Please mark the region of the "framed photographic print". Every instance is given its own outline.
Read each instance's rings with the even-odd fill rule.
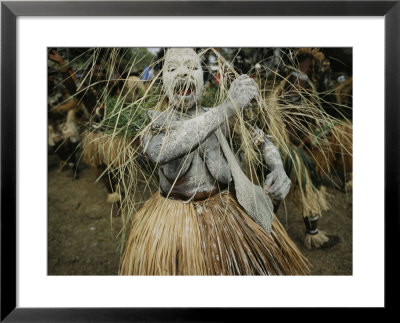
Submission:
[[[265,315],[270,308],[392,308],[393,302],[388,293],[393,278],[390,254],[396,254],[390,239],[398,234],[398,156],[399,16],[399,1],[121,1],[57,2],[6,1],[2,3],[2,56],[1,135],[2,141],[1,256],[1,320],[12,322],[36,320],[49,321],[234,321],[243,315]]]

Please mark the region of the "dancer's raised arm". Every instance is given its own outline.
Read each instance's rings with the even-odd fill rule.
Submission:
[[[143,137],[143,146],[145,151],[153,161],[162,164],[183,156],[195,149],[217,129],[221,125],[234,115],[236,110],[241,110],[248,106],[248,105],[253,98],[258,96],[258,89],[255,81],[246,75],[242,75],[233,82],[229,91],[227,98],[221,105],[193,118],[179,121],[171,121],[170,126],[165,126],[156,133],[146,133]],[[158,120],[153,120],[156,124]]]

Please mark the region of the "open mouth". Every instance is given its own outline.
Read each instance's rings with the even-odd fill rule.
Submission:
[[[178,95],[182,97],[189,97],[194,92],[195,88],[195,87],[194,83],[186,79],[184,80],[179,80],[174,87],[174,91],[175,95]]]

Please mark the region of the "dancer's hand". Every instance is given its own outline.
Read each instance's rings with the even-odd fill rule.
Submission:
[[[231,100],[235,107],[241,110],[247,107],[251,101],[255,98],[259,98],[259,94],[257,85],[254,79],[250,78],[247,74],[242,75],[232,82],[231,86],[228,92],[228,100]]]
[[[283,168],[275,168],[269,175],[268,173],[266,180],[264,184],[264,192],[271,195],[271,197],[277,200],[283,200],[289,192],[291,183],[290,179],[287,176]]]

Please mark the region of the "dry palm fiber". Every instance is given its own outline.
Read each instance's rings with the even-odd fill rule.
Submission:
[[[317,61],[321,61],[325,59],[325,55],[321,52],[319,48],[300,48],[295,51],[295,55],[297,56],[302,55],[307,55],[311,56]]]
[[[268,118],[266,124],[271,124],[271,119],[277,120],[282,125],[272,127],[268,129],[270,134],[277,139],[277,145],[280,149],[281,155],[284,161],[285,170],[292,182],[291,189],[288,197],[295,199],[295,204],[299,206],[303,217],[319,215],[324,211],[328,210],[327,193],[325,189],[321,184],[321,179],[315,168],[314,161],[307,153],[304,146],[306,140],[317,140],[316,146],[321,146],[322,141],[315,133],[319,126],[325,126],[332,123],[332,119],[319,108],[316,92],[310,91],[313,95],[310,100],[302,96],[303,104],[291,104],[281,99],[285,96],[284,85],[289,81],[285,79],[274,89],[269,97],[269,110],[276,111],[276,116],[272,118]],[[320,52],[316,49],[301,49],[300,53],[313,55]],[[324,158],[323,162],[327,162],[329,155],[320,155]],[[284,134],[279,137],[276,133],[280,132]],[[324,59],[321,55],[320,59]]]
[[[62,114],[72,110],[74,110],[76,111],[80,109],[80,105],[77,99],[76,98],[72,98],[54,107],[49,111],[52,113],[57,113]]]
[[[311,186],[313,185],[308,184],[305,186],[305,190],[302,191],[297,189],[292,190],[289,198],[293,198],[295,201],[299,201],[296,204],[301,210],[303,217],[308,217],[318,215],[322,215],[322,212],[328,210],[330,206],[327,200],[328,194],[324,185],[317,189]]]
[[[351,104],[352,98],[352,77],[350,77],[350,78],[336,87],[335,90],[336,99],[339,105],[343,105],[348,106]]]
[[[336,161],[337,161],[336,166],[337,167],[345,173],[352,172],[352,125],[350,122],[346,122],[346,123],[338,125],[333,129],[332,139],[331,144],[332,142],[332,149],[337,156]]]
[[[294,199],[301,210],[303,217],[307,217],[319,215],[330,208],[327,200],[328,195],[324,186],[321,185],[320,178],[316,172],[312,160],[305,151],[298,147],[292,146],[290,152],[285,161],[285,169],[292,182],[291,190],[288,196]]]
[[[323,231],[319,231],[319,232],[315,234],[311,234],[307,233],[306,234],[304,241],[304,246],[305,244],[306,248],[310,250],[314,248],[320,248],[324,246],[324,244],[328,243],[330,239],[328,235]]]
[[[126,151],[129,149],[131,142],[123,137],[118,136],[112,137],[114,136],[107,135],[102,132],[89,131],[85,131],[82,135],[83,139],[82,142],[82,157],[84,162],[94,167],[97,167],[103,165],[115,167],[118,167],[127,162],[127,156]]]
[[[316,82],[317,80],[316,70],[318,65],[325,59],[325,55],[321,52],[319,48],[299,48],[294,52],[296,64],[294,65],[298,65],[299,70],[303,73],[309,76],[313,82]],[[305,85],[307,86],[307,82]]]
[[[131,76],[127,78],[125,82],[125,86],[123,87],[121,95],[125,98],[125,103],[131,103],[135,102],[138,98],[142,97],[146,90],[144,83],[139,77],[135,76]]]
[[[329,176],[330,173],[335,161],[335,155],[331,148],[331,142],[323,142],[317,147],[313,147],[309,152],[314,163],[316,171],[320,176]]]
[[[272,233],[269,235],[244,212],[231,193],[224,192],[215,195],[203,201],[187,203],[180,201],[165,198],[158,193],[154,194],[133,217],[132,226],[121,263],[120,274],[125,275],[305,275],[310,273],[309,264],[288,236],[285,230],[276,218],[273,220]]]
[[[318,146],[313,146],[310,152],[315,164],[316,170],[321,176],[329,174],[333,169],[338,174],[342,174],[346,175],[352,172],[352,125],[350,121],[345,121],[334,126],[327,137],[326,142]]]

